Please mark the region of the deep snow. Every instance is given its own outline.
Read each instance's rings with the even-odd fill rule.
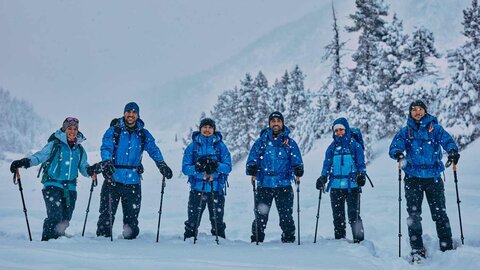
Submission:
[[[225,216],[227,240],[221,239],[218,247],[209,232],[210,228],[206,213],[203,217],[199,239],[194,246],[193,240],[183,241],[183,223],[185,219],[189,189],[184,176],[180,176],[182,151],[181,143],[161,141],[160,147],[168,164],[172,166],[176,175],[172,180],[168,180],[165,193],[159,243],[155,243],[161,183],[158,171],[148,157],[143,158],[146,168],[143,184],[143,201],[140,216],[140,234],[137,240],[121,240],[121,209],[117,214],[117,221],[114,227],[114,241],[95,236],[100,186],[94,190],[85,236],[81,236],[90,185],[89,179],[81,178],[78,187],[78,199],[71,225],[67,230],[68,237],[41,243],[42,222],[46,215],[36,168],[21,169],[22,180],[33,240],[29,241],[18,187],[13,185],[8,162],[0,163],[0,175],[5,182],[0,192],[0,269],[138,269],[319,269],[403,269],[414,268],[403,258],[398,258],[398,173],[395,162],[387,157],[386,152],[389,142],[381,141],[375,147],[378,157],[367,168],[375,187],[366,186],[363,193],[361,215],[364,221],[366,241],[359,245],[352,244],[350,240],[333,240],[333,227],[328,193],[322,196],[317,243],[313,244],[318,197],[314,184],[320,172],[325,150],[330,140],[317,140],[314,150],[304,157],[306,172],[302,180],[300,196],[301,214],[301,245],[281,243],[276,208],[272,209],[266,232],[266,242],[257,246],[249,242],[250,228],[253,217],[253,197],[249,178],[244,175],[244,163],[237,164],[229,179],[230,187],[226,196]],[[480,172],[476,155],[480,149],[480,142],[476,142],[463,152],[458,167],[459,184],[465,244],[452,251],[443,253],[439,251],[435,229],[425,202],[423,220],[424,238],[430,257],[421,267],[425,269],[478,269],[480,265],[480,220],[479,216],[480,202],[478,192],[480,185],[477,177]],[[451,169],[446,172],[446,187],[447,207],[455,242],[460,243],[460,233],[453,175]],[[407,238],[405,199],[402,198],[402,254],[405,258],[410,251]],[[91,152],[88,159],[91,163],[99,160],[98,152]],[[294,206],[294,218],[297,223],[296,204]],[[9,159],[22,157],[12,153]],[[351,239],[351,233],[347,227],[347,238]]]

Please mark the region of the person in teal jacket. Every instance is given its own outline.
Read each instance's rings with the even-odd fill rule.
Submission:
[[[65,235],[65,230],[69,225],[75,206],[77,196],[76,187],[79,171],[84,177],[92,176],[100,171],[101,164],[98,163],[91,166],[87,163],[87,155],[80,143],[86,140],[82,133],[78,131],[79,122],[77,118],[69,117],[64,120],[62,127],[50,136],[49,142],[39,151],[29,157],[13,161],[10,168],[12,174],[20,167],[28,168],[42,164],[43,174],[42,179],[43,187],[42,191],[47,211],[47,217],[44,221],[42,237],[42,241],[47,241]]]
[[[333,122],[332,129],[333,142],[329,146],[326,151],[321,176],[317,179],[316,188],[323,191],[328,178],[330,179],[326,191],[331,190],[330,194],[333,218],[335,239],[340,239],[345,238],[346,234],[345,211],[345,203],[347,204],[348,212],[348,221],[351,226],[354,243],[358,243],[364,240],[364,234],[363,223],[360,214],[360,198],[361,188],[365,183],[366,168],[363,148],[360,143],[353,139],[351,129],[346,118],[338,118]]]

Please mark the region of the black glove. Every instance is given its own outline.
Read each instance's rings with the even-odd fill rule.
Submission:
[[[24,159],[16,160],[15,160],[11,163],[10,170],[13,173],[15,173],[16,170],[21,167],[28,168],[30,167],[30,159],[28,158],[22,158]]]
[[[195,168],[196,172],[201,173],[205,172],[207,168],[207,161],[208,157],[206,156],[201,156],[197,161],[195,164]]]
[[[115,168],[111,160],[104,160],[106,161],[99,162],[99,172],[100,170],[102,174],[104,178],[104,179],[111,180],[115,171]]]
[[[99,162],[87,167],[86,171],[87,171],[88,176],[93,176],[94,174],[98,174],[102,173],[102,169],[101,164],[102,166],[101,162]]]
[[[217,161],[212,158],[208,158],[206,163],[205,172],[209,175],[213,174],[217,170],[219,163],[218,165],[218,161]]]
[[[404,154],[401,152],[397,152],[394,154],[394,158],[396,158],[397,162],[399,162],[405,158]]]
[[[302,177],[304,173],[304,168],[303,164],[299,165],[298,164],[295,168],[294,166],[294,175],[298,177]]]
[[[358,186],[363,187],[365,185],[366,181],[365,175],[363,173],[359,173],[356,178],[356,183],[357,181]]]
[[[457,164],[460,157],[460,155],[456,150],[452,149],[448,154],[448,161],[446,162],[453,162],[454,166],[455,165]]]
[[[317,179],[316,186],[317,189],[320,190],[325,188],[325,184],[326,184],[328,180],[327,176],[323,176],[323,175],[321,176]]]
[[[156,164],[160,172],[165,178],[170,179],[174,176],[173,175],[172,171],[164,161],[163,160],[161,161],[156,162]]]
[[[255,163],[251,164],[248,164],[246,169],[247,175],[254,176],[255,176],[258,170],[258,165]]]

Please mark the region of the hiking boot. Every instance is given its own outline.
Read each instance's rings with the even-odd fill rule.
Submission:
[[[186,229],[184,233],[184,241],[188,238],[194,237],[195,236],[195,232],[192,230],[188,230]]]
[[[295,235],[293,234],[288,234],[282,233],[281,239],[282,243],[291,243],[295,242]]]
[[[440,246],[440,250],[443,252],[450,250],[454,249],[453,248],[453,244],[452,239],[448,239],[446,240],[440,240],[439,242]]]
[[[419,262],[426,258],[426,251],[424,247],[420,248],[422,249],[414,249],[412,250],[410,256],[411,254],[411,261],[412,263]]]
[[[216,228],[212,228],[211,230],[211,234],[214,236],[218,235],[220,237],[225,238],[226,238],[225,234],[225,230],[223,229],[218,229],[218,234],[217,233],[215,229]]]
[[[258,242],[260,243],[264,241],[265,235],[264,233],[258,233]],[[251,234],[251,241],[252,243],[257,241],[256,236],[254,233],[252,236]]]

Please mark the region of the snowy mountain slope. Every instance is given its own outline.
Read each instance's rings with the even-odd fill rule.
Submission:
[[[216,102],[218,94],[239,84],[247,72],[255,76],[260,69],[265,74],[271,85],[275,78],[281,77],[286,70],[292,70],[297,63],[307,76],[305,80],[305,88],[318,89],[330,71],[330,67],[321,60],[324,53],[324,46],[329,43],[333,35],[331,28],[332,20],[331,1],[323,1],[322,7],[293,22],[287,24],[267,33],[235,55],[222,63],[204,71],[157,86],[144,92],[149,98],[147,103],[150,108],[148,113],[158,115],[158,110],[169,117],[161,118],[170,124],[176,124],[180,128],[190,127],[192,122],[196,122],[202,111],[208,113]],[[449,1],[419,1],[409,0],[407,1],[385,1],[390,5],[389,12],[390,20],[395,12],[403,22],[405,33],[411,33],[416,27],[425,26],[434,33],[437,47],[442,53],[461,44],[464,40],[461,34],[462,28],[461,22],[463,14],[462,10],[470,4],[471,0]],[[347,16],[355,11],[354,1],[335,1],[338,23],[341,30],[340,39],[347,42],[343,64],[352,66],[349,54],[358,46],[355,34],[346,33],[344,27],[353,23]],[[176,110],[164,110],[173,98],[179,105]],[[442,58],[439,62],[443,73],[447,76],[446,65]],[[172,94],[165,98],[165,91]]]
[[[72,237],[45,242],[40,241],[45,210],[41,196],[41,185],[36,177],[36,168],[21,171],[28,214],[34,242],[29,242],[18,188],[12,184],[7,162],[0,163],[0,175],[4,182],[0,195],[0,269],[7,269],[109,269],[159,269],[319,269],[414,269],[404,258],[398,258],[398,177],[396,163],[386,156],[389,141],[379,142],[375,148],[381,155],[367,168],[376,188],[365,186],[362,198],[362,217],[364,221],[366,241],[358,246],[344,240],[333,240],[333,227],[328,193],[322,195],[317,243],[313,244],[318,197],[318,192],[313,186],[319,174],[328,140],[316,141],[313,151],[304,157],[306,172],[302,180],[300,196],[301,214],[301,245],[280,243],[280,232],[276,209],[272,209],[266,232],[266,242],[258,246],[249,242],[250,228],[253,217],[253,196],[249,179],[244,174],[243,162],[235,168],[229,179],[230,185],[226,199],[225,216],[227,240],[221,239],[218,247],[209,233],[210,228],[207,216],[203,216],[198,243],[194,245],[192,240],[183,241],[183,223],[186,218],[188,187],[185,177],[179,177],[182,153],[180,143],[164,141],[159,144],[167,161],[172,167],[176,176],[167,182],[165,193],[159,243],[155,243],[160,195],[160,176],[152,161],[148,158],[143,159],[146,170],[144,176],[142,209],[140,215],[140,234],[138,239],[130,241],[117,238],[121,234],[120,209],[114,229],[114,241],[95,237],[100,187],[94,189],[85,238],[81,236],[89,190],[89,180],[80,178],[77,204],[71,224],[66,233]],[[458,168],[465,245],[443,254],[439,250],[434,225],[424,202],[423,226],[426,246],[429,250],[430,257],[421,269],[477,269],[480,265],[480,217],[479,183],[477,177],[480,172],[475,156],[480,149],[480,142],[474,142],[462,155]],[[446,186],[447,208],[455,241],[459,242],[460,235],[454,185],[451,170],[447,170]],[[407,239],[405,200],[402,199],[402,253],[405,257],[410,250]],[[90,163],[99,160],[98,151],[89,154]],[[294,217],[297,224],[296,205],[294,205]],[[348,227],[347,238],[352,238]]]

